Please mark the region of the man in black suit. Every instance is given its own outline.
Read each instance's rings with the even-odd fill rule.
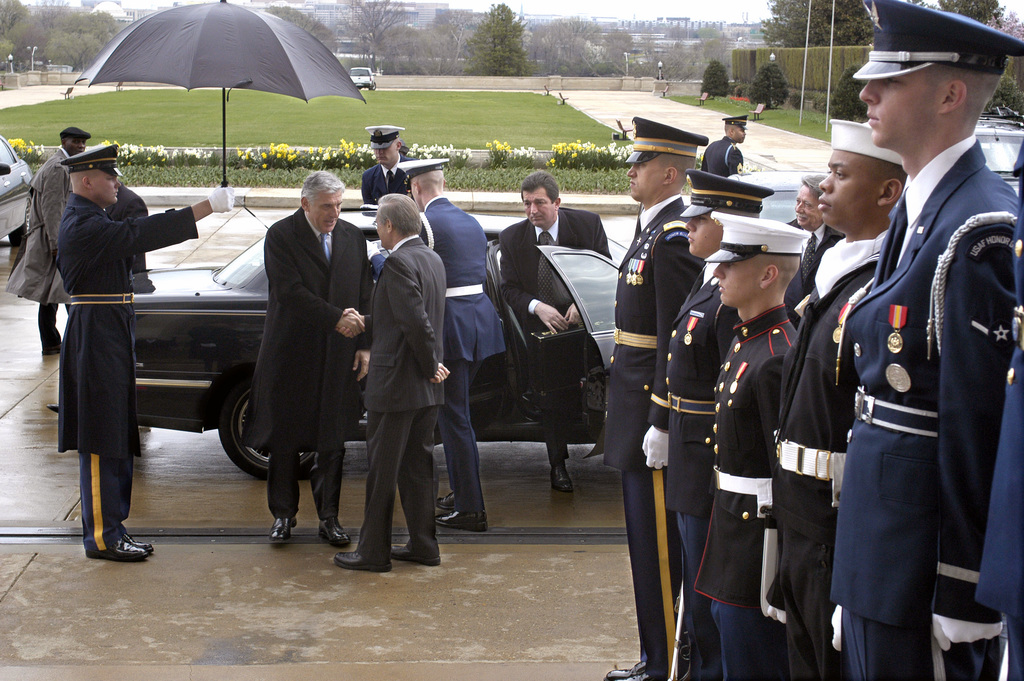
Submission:
[[[811,174],[803,176],[797,196],[795,211],[796,219],[788,224],[811,233],[802,255],[800,267],[786,290],[785,301],[792,323],[798,324],[800,317],[795,311],[797,307],[813,290],[815,278],[822,255],[835,244],[844,239],[844,235],[826,224],[819,206],[819,201],[822,191],[819,185],[827,176],[822,174]]]
[[[545,260],[542,267],[538,245],[555,245],[592,250],[610,257],[606,234],[599,216],[591,212],[560,207],[559,189],[555,177],[544,171],[538,171],[526,176],[520,188],[527,219],[500,232],[502,295],[517,316],[525,333],[546,332],[558,333],[580,323],[580,315],[564,286],[555,280],[549,263]],[[574,390],[568,395],[562,393],[536,396],[541,413],[551,471],[551,486],[558,491],[573,492],[573,486],[564,464],[568,456],[566,433],[569,409],[580,404],[579,390]]]
[[[299,502],[299,452],[317,451],[310,479],[318,516],[320,538],[337,547],[349,544],[349,538],[337,520],[345,440],[354,438],[361,412],[354,361],[364,366],[368,358],[360,343],[340,333],[353,323],[342,318],[345,308],[368,309],[372,287],[365,239],[356,227],[338,219],[345,185],[328,171],[310,173],[302,186],[301,209],[271,226],[265,240],[265,259],[269,288],[265,329],[255,369],[244,435],[245,445],[269,452],[267,502],[275,520],[269,535],[271,543],[289,540]]]
[[[439,407],[445,399],[442,383],[449,373],[441,362],[443,354],[442,333],[444,321],[446,278],[443,262],[419,237],[421,226],[417,205],[408,197],[394,194],[381,197],[376,222],[383,247],[390,251],[374,291],[371,314],[363,317],[354,310],[346,310],[346,317],[364,328],[370,339],[370,364],[364,399],[367,412],[367,449],[369,468],[367,477],[364,519],[356,552],[336,553],[333,563],[345,569],[384,572],[391,570],[391,558],[429,565],[441,564],[435,531],[433,485],[433,434]],[[407,546],[391,547],[390,539],[396,484],[399,491],[410,538]]]

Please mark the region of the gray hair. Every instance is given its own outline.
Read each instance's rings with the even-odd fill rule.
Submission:
[[[300,197],[312,202],[320,193],[335,194],[345,191],[345,186],[343,182],[332,173],[325,171],[316,171],[307,176],[303,184]]]
[[[551,174],[543,170],[539,170],[530,174],[522,181],[521,190],[521,196],[527,192],[534,192],[541,188],[544,189],[550,201],[554,202],[559,196],[559,188],[556,180]]]
[[[801,181],[802,185],[810,189],[816,198],[820,198],[823,192],[820,188],[820,183],[826,179],[827,175],[823,174],[810,174],[802,177]]]
[[[403,194],[388,194],[381,197],[378,204],[377,219],[379,223],[390,221],[393,227],[403,238],[419,234],[422,228],[418,206],[411,198]]]

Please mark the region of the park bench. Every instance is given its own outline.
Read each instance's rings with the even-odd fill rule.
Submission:
[[[546,84],[544,87],[544,94],[545,96],[549,96],[551,93],[549,88]]]
[[[123,90],[124,82],[120,80],[117,84],[115,89],[119,92]]]
[[[567,97],[566,97],[560,92],[559,91],[558,95],[560,99],[559,104],[562,105],[566,105],[568,101]]]
[[[660,96],[664,98],[667,94],[669,89],[669,85],[667,82],[660,91],[656,89],[655,90],[655,94],[659,94]]]
[[[63,94],[63,98],[66,100],[72,98],[72,92],[74,88],[73,87],[69,87]]]
[[[699,98],[698,102],[699,106],[703,106],[705,101],[709,98],[709,93],[707,92],[703,92]]]
[[[754,110],[750,110],[749,113],[753,115],[753,120],[757,121],[762,113],[764,112],[765,108],[765,104],[759,103]]]
[[[613,140],[625,141],[629,139],[629,133],[633,130],[632,128],[628,129],[625,128],[619,119],[616,119],[616,123],[620,130],[620,133],[613,133]]]

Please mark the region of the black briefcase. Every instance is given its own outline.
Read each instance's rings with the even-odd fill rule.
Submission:
[[[542,395],[573,387],[579,387],[586,373],[584,352],[585,344],[589,338],[588,333],[582,325],[560,332],[535,332],[527,335],[529,371],[531,386],[534,391]]]

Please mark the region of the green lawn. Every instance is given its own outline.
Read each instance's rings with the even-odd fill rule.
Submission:
[[[768,126],[800,134],[828,142],[831,141],[831,132],[825,130],[825,115],[820,113],[811,111],[804,111],[802,126],[799,120],[799,111],[792,109],[782,109],[778,110],[767,110],[759,117],[759,122]],[[709,99],[702,106],[709,109],[731,115],[740,115],[749,114],[754,105],[746,102],[738,102],[724,98]],[[668,98],[674,101],[695,106],[699,105],[699,99],[695,96],[674,96]]]
[[[607,145],[609,129],[570,107],[556,105],[557,99],[531,93],[416,91],[363,91],[367,103],[352,98],[322,97],[308,103],[293,98],[253,91],[233,90],[227,106],[227,144],[229,148],[284,143],[294,146],[336,146],[340,139],[358,143],[368,142],[367,125],[392,124],[406,127],[403,137],[407,144],[452,144],[459,148],[482,148],[495,139],[510,144],[548,150],[553,143],[579,140]],[[20,138],[39,144],[58,144],[57,131],[72,124],[92,132],[93,141],[115,140],[123,144],[211,147],[221,145],[221,92],[212,90],[155,89],[89,94],[86,88],[76,88],[76,98],[2,110],[0,133],[9,138]]]

